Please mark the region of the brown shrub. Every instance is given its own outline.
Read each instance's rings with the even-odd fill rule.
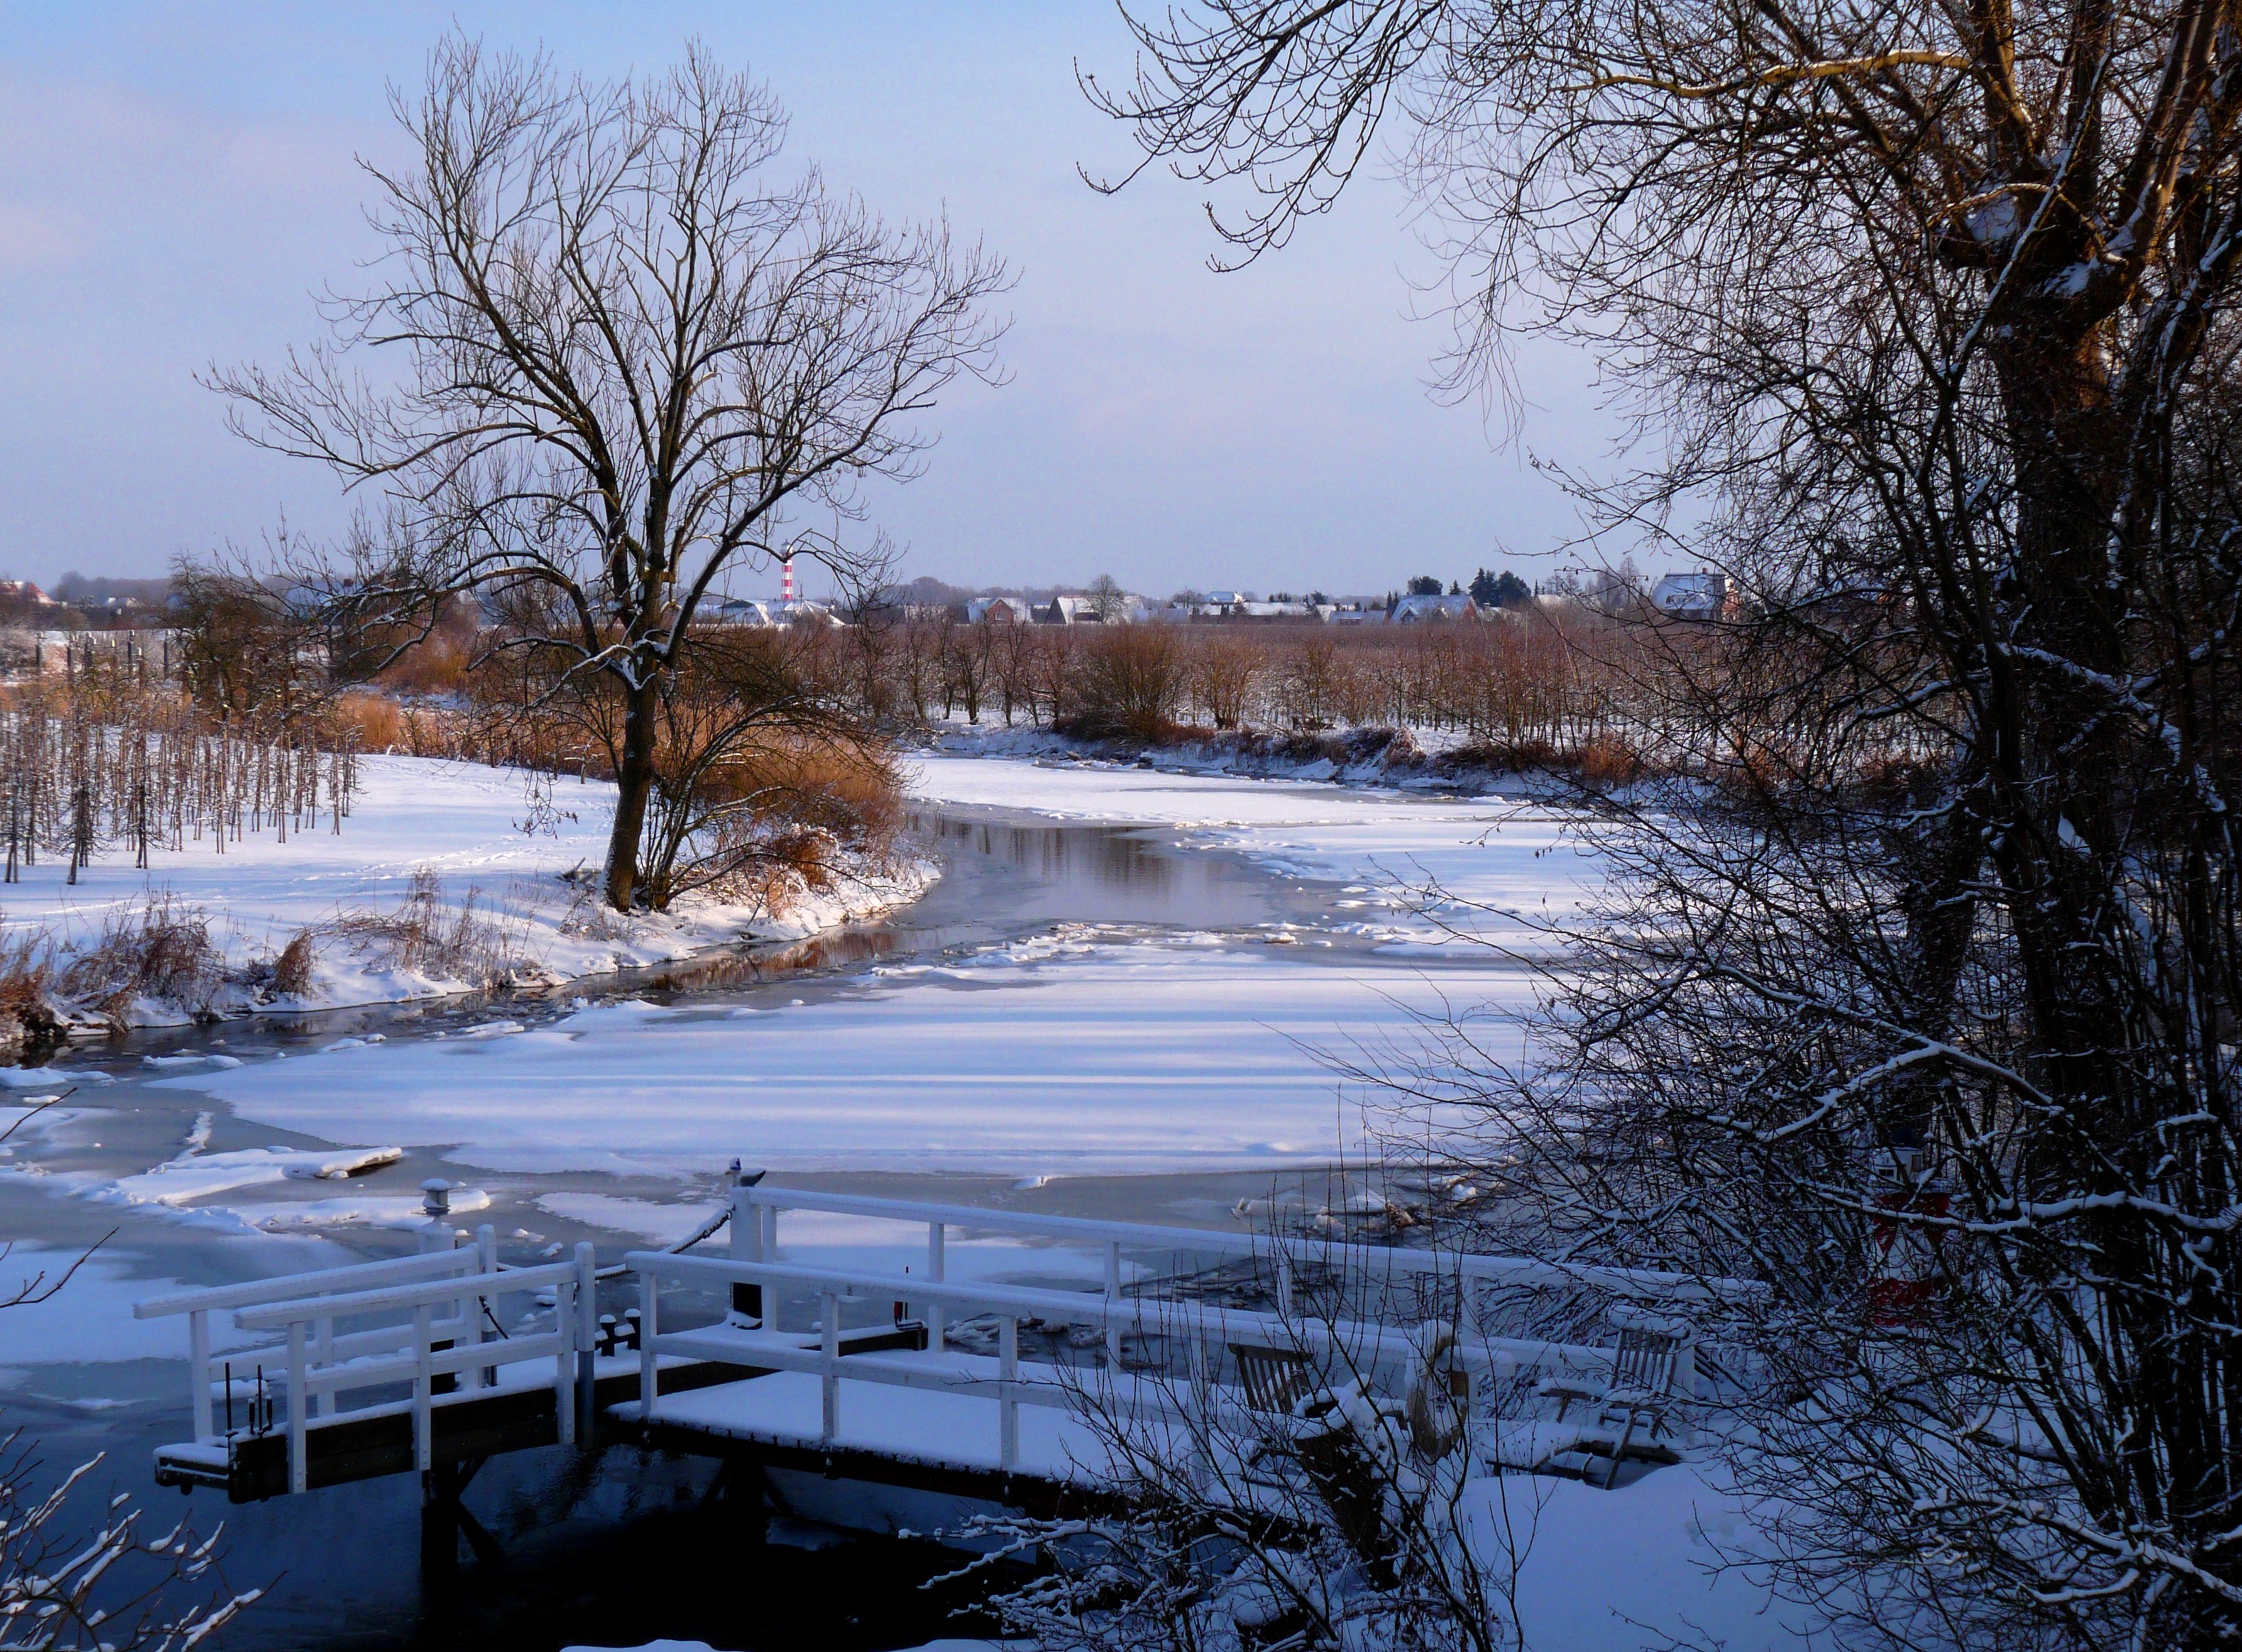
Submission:
[[[1596,785],[1620,785],[1630,782],[1640,777],[1644,769],[1640,755],[1623,741],[1610,735],[1601,735],[1586,741],[1580,752],[1579,769],[1583,779]]]
[[[126,907],[111,914],[97,943],[71,958],[54,982],[62,997],[91,1004],[113,1018],[121,1014],[136,998],[146,997],[198,1015],[206,1014],[224,977],[222,956],[210,939],[208,920],[197,910],[176,911],[168,894],[152,896],[138,912]]]
[[[786,831],[791,826],[821,830],[863,846],[882,846],[893,837],[902,819],[901,782],[892,749],[879,740],[772,735],[742,743],[724,763],[711,766],[701,781],[701,796],[705,804],[743,803],[758,827]]]
[[[0,1009],[20,1011],[33,1008],[45,1001],[54,970],[52,940],[44,929],[28,933],[0,946]]]
[[[346,732],[354,737],[359,750],[371,752],[387,752],[399,746],[405,739],[405,713],[394,700],[379,694],[359,692],[342,695],[333,711],[339,732]]]
[[[313,930],[307,928],[296,933],[274,961],[269,984],[271,992],[276,996],[299,997],[308,995],[312,985],[312,970],[316,959],[316,946]]]

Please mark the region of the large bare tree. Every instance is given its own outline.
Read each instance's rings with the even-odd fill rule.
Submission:
[[[1653,749],[1690,779],[1657,809],[1612,809],[1620,906],[1558,990],[1537,1069],[1498,1063],[1465,1030],[1409,1083],[1520,1154],[1519,1241],[1767,1280],[1768,1314],[1725,1328],[1742,1346],[1736,1462],[1764,1488],[1778,1574],[1865,1643],[2155,1646],[2222,1643],[2242,1616],[2242,1088],[2234,1040],[2242,962],[2233,621],[2242,599],[2235,261],[2242,234],[2242,10],[2231,0],[1215,0],[1138,17],[1140,77],[1098,95],[1161,163],[1244,196],[1216,209],[1230,258],[1261,255],[1332,199],[1381,140],[1431,205],[1460,322],[1451,384],[1499,378],[1519,329],[1554,329],[1601,352],[1643,436],[1632,474],[1581,485],[1608,523],[1697,561],[1735,575],[1745,605],[1714,644],[1673,647],[1651,679]]]
[[[348,484],[385,494],[384,529],[345,587],[359,623],[379,626],[459,592],[538,586],[568,622],[551,635],[513,641],[573,651],[581,672],[612,676],[628,701],[605,893],[617,908],[633,904],[657,735],[660,684],[705,602],[730,573],[800,542],[845,579],[863,571],[837,532],[802,538],[807,512],[822,522],[860,518],[866,477],[912,475],[931,437],[920,419],[961,373],[991,377],[997,328],[985,307],[1008,279],[1001,262],[936,224],[897,229],[809,171],[780,171],[786,117],[764,90],[693,48],[674,72],[635,83],[593,84],[453,37],[433,50],[425,90],[391,100],[410,145],[401,164],[364,163],[375,190],[369,217],[387,251],[366,288],[327,300],[332,337],[275,370],[213,371],[209,382],[233,400],[235,427],[260,445],[329,464]]]

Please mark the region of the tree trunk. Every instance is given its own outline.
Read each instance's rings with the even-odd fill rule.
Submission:
[[[629,690],[626,703],[623,745],[617,779],[618,795],[607,866],[606,900],[617,911],[630,911],[636,891],[637,859],[654,775],[658,691],[650,683]]]

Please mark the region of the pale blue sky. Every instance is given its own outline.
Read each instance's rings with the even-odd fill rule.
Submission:
[[[225,432],[221,406],[190,378],[205,362],[274,358],[319,331],[308,294],[371,252],[353,155],[394,152],[384,83],[417,83],[428,43],[453,19],[498,45],[548,49],[560,66],[603,77],[668,64],[693,35],[768,83],[795,115],[790,152],[893,217],[947,212],[1016,265],[1006,387],[958,391],[936,418],[943,437],[924,478],[878,500],[877,520],[910,550],[905,570],[965,583],[1085,580],[1101,571],[1158,595],[1181,586],[1382,591],[1418,571],[1465,578],[1481,562],[1535,569],[1576,524],[1570,505],[1525,462],[1528,452],[1591,467],[1608,457],[1588,361],[1550,350],[1524,358],[1525,442],[1498,451],[1475,409],[1437,405],[1422,388],[1442,330],[1409,318],[1411,276],[1426,273],[1398,187],[1375,179],[1279,255],[1239,275],[1211,274],[1199,191],[1162,174],[1106,199],[1082,185],[1075,165],[1111,171],[1134,152],[1076,91],[1071,64],[1125,73],[1128,43],[1110,4],[261,4],[0,3],[0,572],[48,579],[62,572],[158,573],[175,552],[251,541],[278,520],[327,532],[345,509],[326,472],[253,452]]]

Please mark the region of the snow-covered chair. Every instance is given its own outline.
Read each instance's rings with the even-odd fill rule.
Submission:
[[[1551,1458],[1578,1451],[1585,1458],[1580,1476],[1586,1481],[1597,1457],[1609,1459],[1602,1483],[1607,1490],[1614,1487],[1621,1462],[1631,1455],[1662,1461],[1678,1460],[1674,1448],[1659,1441],[1673,1433],[1673,1413],[1678,1401],[1677,1381],[1691,1341],[1686,1326],[1633,1314],[1621,1322],[1614,1348],[1610,1381],[1600,1384],[1555,1377],[1542,1380],[1536,1390],[1542,1397],[1560,1400],[1557,1424],[1562,1425],[1573,1403],[1596,1408],[1592,1426],[1578,1428],[1571,1447],[1549,1453]]]
[[[1268,1421],[1243,1448],[1242,1468],[1248,1482],[1276,1489],[1297,1488],[1299,1466],[1296,1448],[1302,1434],[1315,1432],[1315,1421],[1330,1410],[1333,1401],[1321,1388],[1314,1364],[1306,1351],[1232,1343],[1228,1348],[1250,1411],[1265,1415]]]
[[[1256,1411],[1290,1415],[1317,1389],[1317,1373],[1308,1354],[1304,1351],[1233,1343],[1228,1347],[1250,1407]]]

